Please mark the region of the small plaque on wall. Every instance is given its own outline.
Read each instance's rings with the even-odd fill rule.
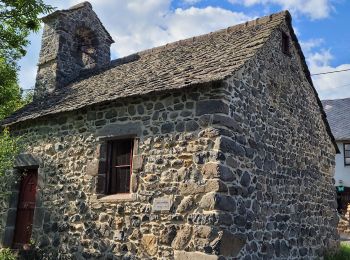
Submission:
[[[160,197],[158,198],[154,198],[152,206],[153,211],[170,211],[172,205],[172,201],[171,198],[167,197]]]

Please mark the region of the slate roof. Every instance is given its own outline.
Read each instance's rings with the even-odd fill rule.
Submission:
[[[324,109],[326,113],[329,124],[332,132],[336,140],[350,140],[350,98],[344,98],[346,99],[324,100],[322,101]]]
[[[237,70],[262,47],[273,31],[277,27],[291,15],[285,11],[208,34],[183,40],[147,50],[119,59],[112,61],[110,66],[101,71],[94,71],[87,75],[84,75],[70,84],[53,92],[50,96],[40,100],[36,100],[4,120],[2,124],[9,125],[17,122],[29,120],[56,113],[75,110],[86,106],[120,98],[183,88],[192,85],[224,79]]]
[[[288,11],[284,11],[234,26],[222,30],[176,42],[136,53],[126,57],[112,61],[110,66],[99,71],[90,71],[65,87],[56,90],[49,96],[34,101],[2,121],[0,124],[4,126],[62,112],[71,111],[91,105],[110,101],[126,97],[137,96],[159,92],[180,89],[191,86],[224,79],[230,76],[247,62],[264,44],[269,38],[273,31],[278,28],[284,21],[289,26],[292,38],[299,53],[305,74],[314,91],[327,131],[337,152],[339,152],[322,107],[322,104],[314,87],[311,78],[305,59],[291,25],[291,17]]]

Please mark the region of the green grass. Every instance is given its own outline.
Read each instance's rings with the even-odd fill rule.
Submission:
[[[7,248],[2,248],[4,249],[0,249],[0,260],[16,260],[17,258],[15,254],[9,249]]]
[[[350,244],[346,243],[341,243],[338,251],[333,253],[326,254],[324,258],[326,260],[350,260]]]

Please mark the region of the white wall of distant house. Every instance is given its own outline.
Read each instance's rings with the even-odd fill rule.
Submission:
[[[340,185],[339,181],[342,180],[342,185],[346,187],[350,187],[350,166],[345,166],[344,163],[344,146],[343,142],[337,142],[338,147],[340,152],[340,154],[337,154],[336,157],[335,173],[334,178],[336,182],[335,185],[338,186]]]

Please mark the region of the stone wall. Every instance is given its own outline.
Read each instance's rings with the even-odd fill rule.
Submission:
[[[219,191],[227,192],[227,188],[218,177],[221,176],[226,182],[233,179],[233,173],[227,169],[218,168],[217,161],[223,155],[214,147],[220,134],[214,127],[220,122],[214,122],[212,113],[221,113],[221,119],[232,121],[228,116],[229,108],[228,104],[222,101],[226,94],[221,83],[213,83],[199,88],[140,99],[131,99],[60,115],[52,119],[48,118],[17,127],[17,133],[26,136],[28,147],[26,153],[35,155],[41,159],[40,171],[44,176],[40,200],[43,207],[34,224],[33,238],[46,257],[51,259],[58,257],[68,258],[80,256],[95,259],[100,257],[129,255],[141,258],[171,258],[176,250],[197,251],[211,253],[220,252],[220,239],[222,235],[218,226],[227,216],[219,211],[232,201],[224,201],[217,207],[207,210],[202,197],[208,198],[207,193]],[[123,136],[129,133],[138,137],[138,152],[133,157],[142,156],[142,167],[132,174],[137,178],[135,192],[132,196],[124,200],[109,201],[97,194],[96,185],[98,171],[93,163],[100,158],[98,154],[100,144],[104,142],[104,137]],[[170,211],[156,212],[152,210],[152,199],[166,196],[171,199],[172,205]]]
[[[230,79],[226,81],[226,91],[225,102],[230,103],[230,116],[233,120],[229,123],[218,116],[214,117],[214,122],[218,120],[223,127],[220,131],[220,136],[215,147],[222,152],[221,167],[234,172],[235,178],[225,185],[236,207],[227,208],[229,222],[223,224],[229,232],[240,235],[246,242],[240,253],[243,259],[319,259],[327,249],[337,247],[339,238],[336,229],[338,219],[336,211],[335,189],[333,183],[335,149],[327,133],[314,93],[303,72],[300,59],[296,52],[295,46],[291,46],[290,55],[286,55],[281,52],[281,31],[277,29],[263,50]],[[218,202],[224,196],[216,194]],[[283,31],[289,31],[284,26]]]
[[[46,118],[16,126],[16,134],[25,135],[29,146],[26,153],[35,155],[41,159],[40,171],[43,176],[40,201],[41,213],[36,215],[33,237],[45,257],[67,259],[75,258],[108,259],[121,256],[129,256],[136,259],[216,259],[219,254],[234,259],[270,259],[274,258],[303,259],[318,259],[325,249],[337,246],[335,192],[332,183],[335,150],[327,133],[312,89],[301,70],[300,62],[293,45],[289,56],[281,52],[281,31],[277,30],[266,46],[242,69],[226,80],[170,93],[127,99]],[[100,157],[99,151],[105,137],[131,134],[137,137],[138,145],[133,157],[140,162],[133,172],[133,195],[126,198],[110,201],[96,193]],[[172,205],[169,211],[158,212],[152,209],[153,199],[165,197],[171,200]]]

